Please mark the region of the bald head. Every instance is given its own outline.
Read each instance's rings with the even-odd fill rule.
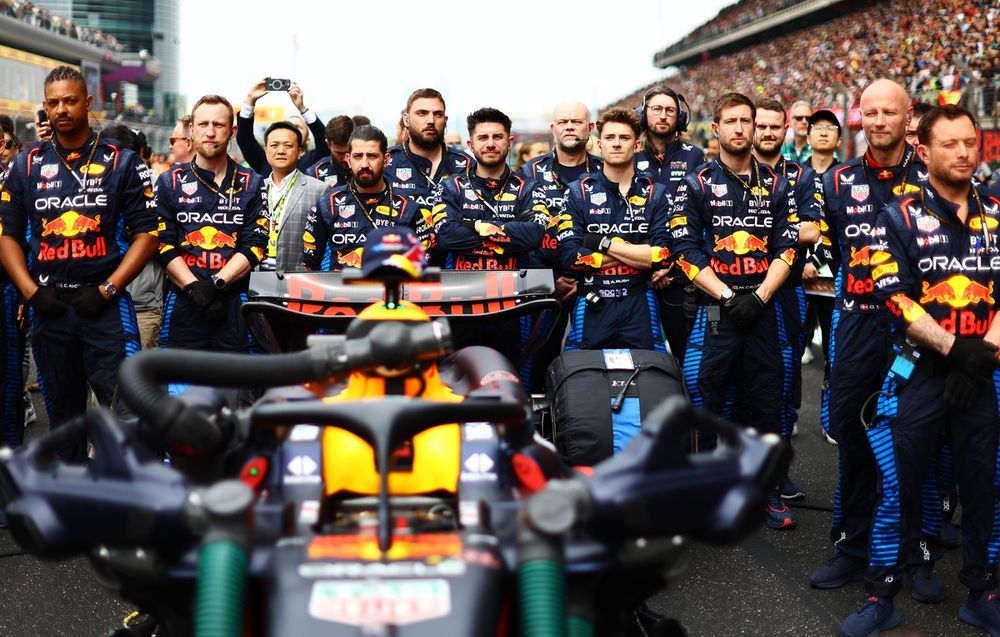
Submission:
[[[884,78],[875,81],[866,88],[862,94],[860,103],[862,118],[862,126],[870,148],[875,152],[894,162],[902,151],[904,143],[906,126],[912,111],[906,90],[896,82]]]
[[[593,126],[589,119],[589,110],[583,103],[576,101],[569,101],[557,105],[554,109],[553,122],[550,128],[558,148],[563,152],[573,154],[585,152],[588,139]]]

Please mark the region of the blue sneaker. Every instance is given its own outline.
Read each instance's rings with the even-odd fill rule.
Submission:
[[[780,496],[782,500],[789,501],[797,500],[805,498],[806,493],[802,487],[796,483],[792,481],[786,473],[779,482],[779,486]]]
[[[834,556],[813,570],[810,575],[810,586],[821,589],[834,589],[839,588],[849,583],[863,581],[866,570],[866,564],[862,559],[844,554],[838,551]]]
[[[767,526],[772,529],[791,529],[795,527],[796,522],[791,511],[781,499],[776,490],[769,494],[766,509]]]
[[[992,637],[1000,637],[1000,601],[995,592],[982,591],[977,594],[970,593],[969,597],[959,612],[960,619],[969,624],[983,629]]]
[[[898,626],[901,620],[899,614],[895,612],[893,599],[872,595],[867,597],[858,609],[841,623],[841,637],[876,637],[880,632]]]
[[[906,574],[906,582],[911,591],[912,598],[918,601],[926,603],[938,603],[944,599],[944,589],[941,581],[934,572],[932,563],[922,563],[907,569]]]

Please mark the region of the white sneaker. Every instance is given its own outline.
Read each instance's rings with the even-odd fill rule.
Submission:
[[[798,429],[797,422],[793,425],[792,433],[791,431],[791,437],[797,437],[799,433]]]
[[[804,350],[801,360],[801,364],[805,365],[810,363],[814,360],[814,356],[809,345]]]
[[[817,328],[813,331],[813,335],[811,340],[812,344],[818,347],[822,347],[823,343],[822,342],[822,330]]]
[[[35,408],[27,392],[24,395],[25,408],[24,411],[24,424],[27,426],[37,421],[38,416]]]
[[[829,444],[835,445],[839,445],[837,441],[831,437],[824,431],[824,436],[826,440]]]

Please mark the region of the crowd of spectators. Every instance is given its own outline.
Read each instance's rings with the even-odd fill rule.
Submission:
[[[124,48],[114,35],[103,33],[101,29],[96,29],[81,25],[68,18],[54,14],[47,9],[24,0],[0,0],[0,14],[15,18],[37,27],[51,31],[113,52],[122,52]]]
[[[755,98],[771,97],[790,105],[795,99],[806,99],[816,106],[836,106],[838,94],[846,94],[851,105],[869,81],[886,76],[903,84],[915,98],[937,104],[940,91],[962,90],[972,78],[987,89],[983,111],[992,116],[997,84],[1000,80],[1000,8],[994,0],[903,0],[880,4],[713,59],[683,68],[678,76],[667,81],[670,86],[687,97],[695,120],[710,120],[713,99],[726,91],[738,91]],[[635,105],[649,87],[644,88],[618,102],[622,105]]]
[[[739,28],[777,12],[805,1],[806,0],[741,0],[720,10],[715,17],[697,28],[681,40],[662,51],[667,54],[681,50],[693,44],[713,37],[733,29]]]

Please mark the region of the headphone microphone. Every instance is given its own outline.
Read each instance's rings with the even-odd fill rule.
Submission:
[[[639,117],[642,130],[646,131],[648,127],[647,116],[647,104],[650,99],[657,95],[665,95],[672,98],[677,106],[677,112],[676,123],[674,132],[679,134],[687,131],[690,120],[690,108],[683,95],[676,92],[672,89],[667,87],[653,87],[644,94],[641,105],[636,107],[634,110]]]

